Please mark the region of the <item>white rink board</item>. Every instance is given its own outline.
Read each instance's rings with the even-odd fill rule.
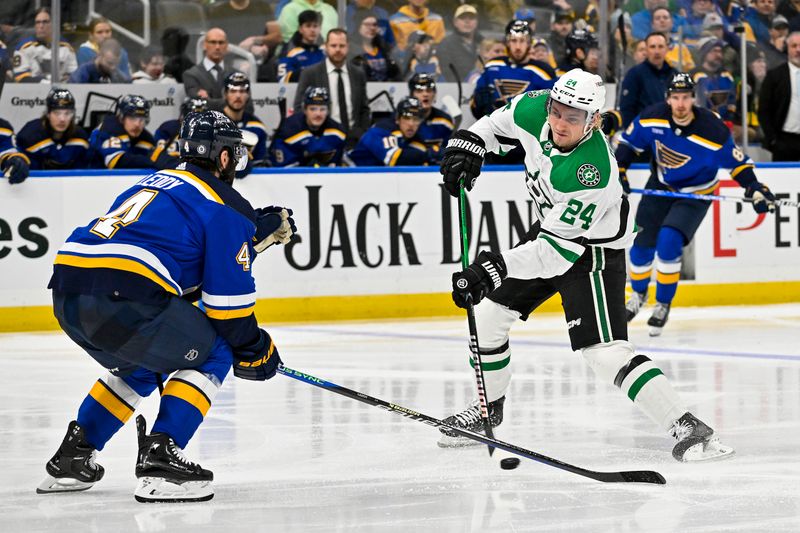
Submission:
[[[302,241],[287,247],[273,248],[253,264],[259,298],[392,294],[448,293],[450,278],[459,257],[457,202],[443,194],[439,174],[435,170],[375,169],[308,170],[300,171],[259,171],[235,185],[254,206],[283,205],[293,208]],[[72,230],[105,213],[115,197],[145,174],[127,173],[110,176],[98,172],[90,176],[37,174],[20,186],[5,187],[0,200],[0,307],[47,305],[51,299],[46,289],[55,252]],[[716,222],[712,207],[697,235],[697,281],[703,283],[754,282],[800,280],[800,213],[795,209],[782,209],[778,217],[770,214],[750,230],[757,217],[748,205],[737,215],[735,203],[723,203]],[[476,236],[471,247],[472,257],[476,252],[476,238],[482,250],[493,245],[505,250],[514,243],[530,217],[529,199],[521,170],[486,170],[470,195]],[[797,200],[800,195],[798,168],[767,165],[757,173],[776,192]],[[631,170],[633,184],[643,182],[647,171]],[[742,189],[724,188],[725,194],[740,195]],[[518,230],[511,228],[515,218]]]

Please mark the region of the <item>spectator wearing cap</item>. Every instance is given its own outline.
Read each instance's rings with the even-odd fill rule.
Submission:
[[[478,47],[483,37],[477,30],[478,24],[477,9],[469,4],[463,4],[456,8],[453,18],[454,31],[450,32],[437,46],[437,55],[444,60],[443,73],[446,82],[465,81],[472,70],[478,57]]]
[[[341,163],[346,137],[341,125],[329,117],[330,96],[326,88],[309,86],[304,93],[302,112],[294,114],[285,120],[277,132],[269,150],[269,158],[273,167],[288,167],[299,166],[308,167],[337,166]]]
[[[132,83],[137,84],[145,83],[150,84],[154,83],[165,84],[172,84],[177,83],[173,77],[169,76],[164,73],[165,61],[163,51],[160,46],[151,45],[144,48],[140,56],[140,70],[134,73],[132,79]]]
[[[656,32],[661,33],[667,36],[669,40],[669,48],[666,58],[667,62],[681,72],[685,72],[691,70],[695,65],[691,52],[685,41],[676,34],[674,19],[668,8],[664,7],[656,7],[651,13],[651,32]]]
[[[388,46],[379,31],[379,22],[374,14],[360,12],[356,15],[355,22],[358,31],[352,34],[352,41],[349,47],[349,56],[352,63],[363,68],[367,77],[367,81],[396,81],[402,78],[399,67],[393,57]]]
[[[773,161],[796,161],[800,160],[800,102],[800,32],[793,32],[786,38],[787,50],[787,62],[768,71],[762,85],[759,100],[758,118],[764,134],[763,146],[772,153]]]
[[[672,78],[677,72],[665,59],[668,49],[668,40],[665,35],[658,33],[652,33],[646,37],[646,59],[642,63],[631,68],[623,79],[619,108],[622,115],[622,129],[626,128],[643,109],[653,104],[663,102],[667,89]]]
[[[781,0],[779,4],[778,3],[777,13],[783,15],[789,22],[790,31],[800,31],[800,0]]]
[[[346,26],[351,32],[360,27],[360,23],[368,16],[374,16],[377,23],[377,31],[380,37],[386,45],[387,49],[391,50],[396,44],[395,38],[389,22],[389,14],[384,8],[375,5],[377,0],[351,0],[346,9]]]
[[[394,119],[387,119],[378,123],[367,130],[354,149],[347,154],[348,160],[356,166],[424,166],[438,164],[437,154],[427,147],[424,141],[418,134],[423,118],[423,112],[419,99],[408,97],[398,103]]]
[[[736,87],[733,74],[724,68],[723,59],[724,41],[710,38],[701,45],[698,56],[698,66],[689,72],[696,85],[696,106],[705,107],[715,112],[728,126],[732,128],[732,121],[736,113]]]
[[[769,31],[772,20],[776,13],[776,7],[775,0],[756,0],[747,8],[744,18],[749,25],[758,43],[768,43],[770,39]]]
[[[103,41],[100,47],[97,55],[93,61],[82,65],[69,76],[69,83],[83,83],[87,84],[108,83],[127,83],[131,80],[124,76],[119,69],[122,48],[116,39],[110,38]]]
[[[406,55],[407,59],[407,63],[404,76],[406,80],[417,74],[428,74],[438,81],[444,81],[441,67],[437,55],[433,46],[433,38],[423,31],[417,30],[410,35],[408,39],[408,47]]]
[[[422,110],[422,123],[417,134],[424,140],[425,144],[435,152],[439,152],[446,144],[455,129],[455,125],[450,114],[435,106],[437,91],[437,85],[435,79],[429,75],[423,74],[417,74],[408,81],[409,96],[419,99]]]
[[[570,9],[558,8],[554,13],[551,23],[551,30],[548,39],[552,53],[556,62],[566,56],[566,38],[572,30],[575,17],[574,12]]]
[[[321,16],[321,34],[326,35],[332,29],[337,27],[338,23],[338,15],[335,8],[321,0],[292,0],[281,9],[278,20],[283,38],[287,40],[294,35],[298,28],[298,17],[303,11],[310,10],[318,12]]]
[[[317,11],[307,10],[298,14],[298,29],[284,48],[286,52],[278,61],[277,73],[278,79],[281,83],[297,82],[301,71],[324,60],[324,54],[319,45],[321,22],[321,16]]]
[[[348,145],[352,147],[370,126],[370,114],[366,86],[366,74],[362,68],[347,61],[349,46],[348,34],[344,29],[336,28],[328,32],[325,43],[326,60],[303,70],[300,76],[294,102],[294,108],[297,113],[302,110],[303,96],[308,86],[327,88],[330,96],[330,116],[341,124],[347,136]]]
[[[782,15],[775,15],[772,20],[769,31],[770,40],[765,43],[758,43],[759,48],[764,52],[768,69],[774,68],[787,61],[786,40],[789,33],[789,25],[787,19]]]
[[[200,63],[191,67],[183,73],[183,79],[186,95],[193,98],[203,98],[207,100],[209,109],[219,111],[224,107],[223,89],[223,82],[227,73],[224,63],[224,59],[228,51],[228,41],[226,33],[221,28],[213,27],[206,32],[203,43],[204,57]]]
[[[710,38],[724,41],[727,45],[723,50],[723,64],[725,69],[731,72],[738,72],[739,68],[739,58],[740,40],[738,36],[730,30],[725,21],[718,13],[712,12],[705,16],[703,22],[701,39]]]
[[[439,43],[445,36],[445,28],[443,19],[440,15],[431,11],[427,6],[429,0],[408,0],[408,4],[400,7],[397,12],[390,17],[390,24],[399,48],[403,50],[407,49],[409,38],[414,31],[421,31],[431,36],[435,44]]]

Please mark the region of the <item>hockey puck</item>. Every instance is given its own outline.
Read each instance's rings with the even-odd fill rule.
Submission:
[[[507,470],[511,470],[517,468],[520,463],[520,459],[512,457],[513,458],[505,458],[500,461],[500,465],[501,469]]]

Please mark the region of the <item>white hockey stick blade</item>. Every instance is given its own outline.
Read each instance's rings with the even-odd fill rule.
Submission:
[[[93,486],[94,482],[88,483],[72,478],[57,478],[48,475],[46,479],[37,487],[36,492],[39,494],[74,492],[87,490]]]
[[[197,502],[211,500],[214,495],[213,489],[210,481],[189,481],[181,483],[174,483],[163,478],[151,477],[143,477],[138,479],[138,484],[134,494],[136,501],[143,503]]]

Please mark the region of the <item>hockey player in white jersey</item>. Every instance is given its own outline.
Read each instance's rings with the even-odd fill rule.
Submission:
[[[446,190],[456,197],[462,184],[470,191],[479,175],[485,152],[506,153],[517,139],[525,150],[525,180],[534,203],[535,223],[519,245],[500,254],[483,250],[468,268],[453,275],[453,301],[460,307],[467,307],[469,298],[474,304],[491,426],[502,423],[504,398],[511,379],[509,329],[517,319],[526,320],[530,313],[557,292],[561,295],[572,348],[579,351],[601,381],[619,387],[648,417],[678,440],[671,453],[679,461],[705,460],[731,454],[734,449],[720,444],[712,429],[690,413],[658,366],[645,355],[637,354],[628,340],[624,290],[626,279],[625,248],[634,240],[635,224],[621,185],[616,160],[600,128],[600,112],[605,102],[605,87],[600,77],[576,68],[558,80],[551,91],[533,91],[515,97],[509,104],[476,122],[467,130],[458,130],[448,143],[441,168]],[[464,410],[446,419],[446,423],[480,432],[483,426],[477,400]],[[442,428],[441,447],[462,446],[472,442]]]

